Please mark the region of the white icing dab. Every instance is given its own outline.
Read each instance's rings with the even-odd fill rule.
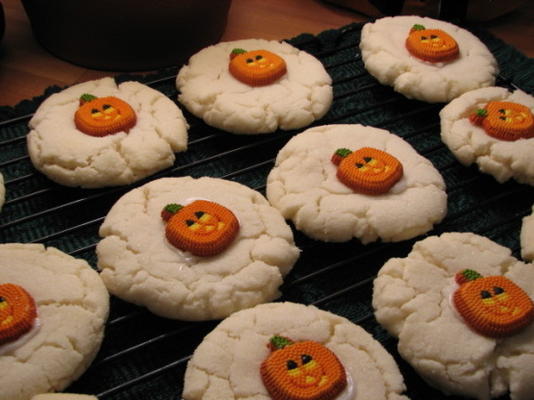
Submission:
[[[40,319],[36,318],[31,329],[26,333],[16,340],[16,341],[0,345],[0,356],[11,352],[17,349],[27,343],[30,339],[34,337],[40,329],[41,325]]]
[[[352,376],[347,369],[348,368],[345,368],[345,372],[347,381],[347,384],[345,388],[335,399],[336,400],[352,400],[355,398],[356,394],[356,389]]]

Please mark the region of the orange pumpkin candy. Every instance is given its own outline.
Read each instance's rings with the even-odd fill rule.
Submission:
[[[266,50],[260,50],[246,51],[242,49],[234,49],[230,56],[229,71],[236,79],[251,86],[263,86],[268,85],[274,82],[284,75],[287,72],[285,60],[276,54]]]
[[[405,43],[406,48],[412,55],[425,61],[434,63],[451,61],[459,57],[459,49],[457,43],[452,36],[442,30],[436,29],[427,29],[422,25],[416,24],[411,29]]]
[[[273,400],[327,400],[334,399],[347,387],[347,379],[344,367],[334,353],[320,343],[313,341],[294,342],[290,339],[279,336],[273,336],[270,340],[270,347],[272,352],[262,364],[260,370],[261,377],[266,388]]]
[[[14,341],[29,331],[33,327],[37,314],[35,302],[28,292],[18,285],[7,283],[0,285],[0,345]]]
[[[338,166],[336,177],[343,183],[357,192],[365,194],[376,195],[387,193],[395,183],[399,181],[403,174],[403,170],[402,165],[398,159],[386,152],[373,148],[364,147],[354,152],[347,149],[337,149],[331,159],[334,164]]]
[[[177,248],[191,253],[198,256],[212,256],[218,254],[228,247],[234,241],[239,229],[239,222],[233,213],[225,207],[217,203],[204,200],[197,200],[185,206],[174,204],[167,205],[162,211],[161,216],[167,223],[165,232],[167,240]]]
[[[487,104],[485,108],[476,110],[469,118],[472,123],[476,125],[482,126],[487,134],[498,139],[509,141],[514,141],[523,138],[529,138],[534,137],[534,118],[530,109],[522,104],[510,102],[492,101]]]
[[[80,99],[80,108],[76,111],[74,120],[77,128],[82,132],[91,136],[101,137],[123,131],[127,132],[135,125],[137,120],[135,112],[129,104],[122,100],[113,96],[98,98],[88,94],[83,94]]]
[[[483,277],[475,271],[467,269],[457,274],[455,279],[461,286],[453,293],[453,302],[458,312],[472,329],[485,336],[498,338],[512,335],[523,329],[534,320],[534,304],[526,292],[509,279],[503,276],[495,276]]]

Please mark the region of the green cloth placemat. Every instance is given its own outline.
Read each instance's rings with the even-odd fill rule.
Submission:
[[[391,257],[405,257],[415,241],[427,236],[449,231],[470,231],[484,235],[511,249],[516,257],[520,255],[519,238],[522,217],[528,215],[534,202],[534,189],[514,182],[499,184],[491,177],[459,164],[439,139],[439,113],[444,104],[430,104],[408,99],[381,85],[364,70],[358,47],[362,25],[355,23],[339,29],[326,31],[318,35],[304,34],[287,41],[320,59],[334,80],[334,103],[328,114],[315,124],[358,123],[385,128],[404,138],[439,169],[447,184],[448,214],[444,221],[426,235],[405,242],[392,244],[376,243],[364,246],[357,241],[339,244],[316,242],[295,231],[296,243],[304,252],[282,288],[284,300],[313,304],[359,323],[391,352],[399,363],[408,387],[407,395],[413,399],[451,399],[430,388],[397,356],[396,343],[375,321],[371,306],[372,280],[383,263]],[[43,96],[22,102],[15,107],[0,107],[0,169],[7,183],[7,201],[0,215],[0,242],[42,242],[89,261],[92,266],[97,265],[94,249],[98,239],[98,229],[106,213],[121,194],[150,180],[163,176],[206,175],[231,179],[263,192],[267,175],[279,150],[295,132],[278,132],[272,135],[235,136],[207,126],[185,111],[191,126],[190,141],[196,142],[184,153],[178,154],[174,167],[128,187],[88,190],[68,188],[54,184],[33,169],[27,155],[24,137],[28,131],[26,114],[33,112],[44,98],[61,89],[53,86]],[[94,364],[69,390],[100,395],[104,399],[179,399],[181,392],[186,360],[205,334],[215,326],[216,322],[190,323],[167,320],[154,316],[142,309],[113,298],[110,320],[102,349]],[[470,28],[492,51],[502,68],[497,84],[511,88],[516,86],[530,93],[534,92],[534,61],[484,31]],[[147,76],[118,76],[119,81],[134,79],[144,82],[175,100],[177,95],[174,83],[177,68],[169,68]]]

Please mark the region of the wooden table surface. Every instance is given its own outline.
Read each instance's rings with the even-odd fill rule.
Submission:
[[[2,0],[6,21],[6,31],[0,47],[0,105],[14,105],[23,100],[42,94],[45,88],[52,85],[66,86],[72,84],[115,74],[120,71],[100,71],[84,68],[59,59],[46,51],[33,38],[30,25],[20,0]],[[249,38],[281,39],[290,38],[305,32],[315,34],[327,29],[335,29],[353,22],[367,21],[369,17],[347,8],[342,8],[320,0],[233,0],[222,41]],[[506,42],[512,45],[530,57],[534,57],[534,29],[532,22],[534,15],[534,2],[529,1],[513,12],[481,25]],[[421,13],[423,0],[408,0],[402,14]],[[138,71],[145,74],[150,71]]]

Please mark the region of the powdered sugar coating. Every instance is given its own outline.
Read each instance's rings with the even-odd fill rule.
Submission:
[[[432,385],[447,393],[482,399],[498,397],[509,392],[512,400],[530,400],[534,391],[534,323],[513,336],[497,339],[483,336],[470,329],[453,307],[450,298],[457,286],[453,275],[467,268],[475,270],[483,276],[504,275],[525,291],[530,297],[534,298],[534,268],[510,256],[512,251],[484,237],[471,233],[446,233],[438,237],[433,236],[416,243],[407,258],[391,258],[381,269],[374,283],[373,304],[377,321],[393,335],[399,338],[398,347],[400,354]]]
[[[229,42],[223,42],[206,48],[191,57],[187,65],[182,67],[177,77],[176,84],[180,94],[178,99],[190,112],[204,120],[207,124],[226,131],[238,134],[250,134],[271,133],[278,129],[287,130],[302,128],[321,118],[329,109],[333,99],[331,79],[319,60],[309,54],[294,47],[287,43],[260,39],[248,39]],[[264,86],[252,87],[237,80],[228,72],[229,55],[235,47],[247,50],[268,50],[282,57],[287,65],[287,73],[274,83]]]
[[[41,104],[36,113],[29,123],[31,130],[27,138],[29,155],[35,167],[54,181],[67,186],[78,186],[91,188],[129,184],[170,166],[175,162],[175,152],[187,150],[187,124],[180,109],[162,93],[138,82],[125,82],[117,85],[111,77],[85,82],[71,87],[51,96]],[[98,97],[115,96],[128,103],[134,110],[137,116],[136,125],[127,132],[122,132],[102,137],[96,137],[85,134],[77,129],[74,122],[74,115],[79,106],[79,98],[84,92]]]
[[[241,184],[220,179],[206,177],[197,179],[183,177],[158,179],[131,191],[120,198],[110,211],[100,229],[101,240],[96,249],[101,276],[110,292],[128,301],[145,306],[156,314],[170,318],[189,320],[202,320],[223,318],[235,311],[274,299],[279,296],[278,288],[298,258],[299,250],[294,244],[291,230],[277,210],[271,207],[261,194]],[[173,247],[165,238],[165,224],[160,215],[162,209],[169,203],[185,204],[196,198],[215,202],[230,210],[238,219],[240,227],[235,239],[222,253],[208,257],[196,256]]]
[[[313,340],[326,346],[339,358],[347,373],[351,375],[356,395],[351,399],[396,400],[407,400],[407,396],[401,395],[405,388],[402,376],[394,360],[386,350],[363,329],[346,319],[311,306],[286,302],[263,304],[250,309],[237,312],[223,321],[207,336],[197,348],[187,366],[182,397],[186,400],[206,400],[214,398],[221,400],[247,399],[264,400],[271,399],[261,379],[260,372],[261,363],[269,356],[268,341],[274,335],[280,335],[296,341]]]
[[[501,183],[513,178],[519,182],[534,185],[534,160],[532,156],[534,149],[534,138],[524,139],[524,138],[514,141],[503,141],[486,134],[483,128],[474,124],[469,121],[469,115],[479,108],[483,108],[489,101],[506,101],[519,103],[525,105],[534,113],[534,97],[519,90],[512,92],[500,87],[490,87],[471,91],[454,100],[442,109],[440,113],[441,123],[441,139],[448,147],[460,162],[465,165],[476,163],[481,171],[494,176],[497,181]]]
[[[496,60],[484,44],[475,36],[466,30],[450,23],[426,17],[412,16],[397,16],[378,19],[373,23],[368,23],[363,27],[360,45],[363,60],[367,71],[385,85],[393,86],[394,90],[408,97],[428,102],[447,102],[470,90],[493,85],[498,69]],[[428,29],[440,29],[452,36],[458,44],[460,56],[455,61],[433,64],[412,56],[405,47],[405,41],[411,28],[416,23],[424,26]]]
[[[361,125],[348,125],[328,125],[311,128],[295,136],[280,150],[274,167],[267,178],[267,196],[272,205],[279,209],[284,217],[293,221],[297,229],[316,239],[335,242],[347,241],[355,237],[365,244],[380,239],[384,241],[399,241],[411,238],[429,230],[446,215],[447,199],[443,178],[428,160],[421,156],[403,139],[385,130]],[[354,151],[363,147],[372,147],[389,153],[398,159],[403,166],[403,177],[385,194],[376,196],[357,193],[337,179],[337,167],[330,160],[336,149],[345,148]]]

